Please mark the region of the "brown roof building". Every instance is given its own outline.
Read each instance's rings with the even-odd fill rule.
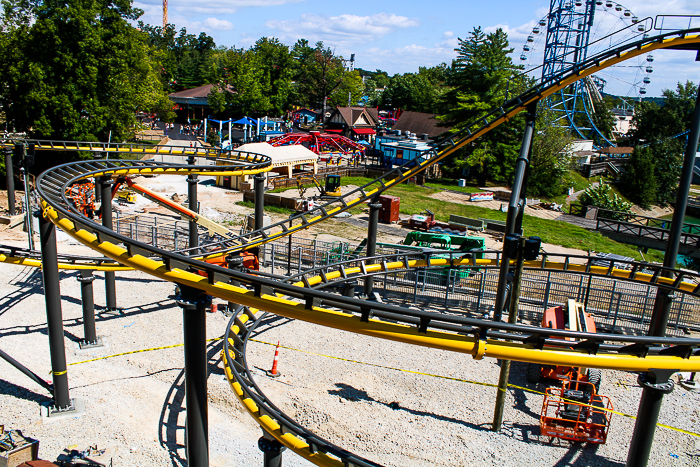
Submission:
[[[408,111],[403,111],[396,122],[392,127],[392,130],[398,130],[403,133],[408,132],[415,134],[419,137],[425,134],[430,138],[434,138],[449,130],[452,127],[446,126],[441,126],[442,124],[436,119],[436,115],[427,113]]]
[[[358,136],[363,136],[367,137],[376,134],[376,128],[379,122],[378,113],[375,108],[357,107],[337,107],[326,122],[326,126],[325,130],[329,132],[342,134],[347,137]]]

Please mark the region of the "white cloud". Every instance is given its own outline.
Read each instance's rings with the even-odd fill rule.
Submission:
[[[267,27],[275,30],[275,34],[289,41],[302,37],[307,38],[312,42],[318,40],[324,40],[359,43],[370,42],[397,30],[420,26],[419,20],[393,14],[379,13],[369,16],[361,16],[346,14],[335,16],[308,14],[302,15],[299,20],[272,20],[265,23]]]
[[[169,0],[168,6],[170,12],[179,12],[190,17],[196,14],[231,14],[243,8],[262,7],[273,7],[301,2],[305,0],[210,0],[206,2],[197,2],[189,0]],[[135,2],[134,6],[148,11],[150,6],[160,9],[162,4],[162,0],[142,0]]]
[[[448,39],[454,37],[454,33],[451,31],[445,31],[443,34],[443,38]]]
[[[427,47],[414,44],[409,45],[392,49],[382,49],[375,47],[364,50],[362,54],[363,61],[369,62],[369,66],[362,65],[365,68],[370,69],[375,68],[387,70],[398,69],[407,71],[412,69],[417,72],[420,66],[434,66],[444,62],[450,64],[452,59],[456,56],[452,46],[442,46],[438,44],[434,47]]]
[[[216,30],[231,30],[235,27],[233,25],[230,21],[224,20],[218,20],[220,19],[210,17],[205,20],[202,24],[205,29]]]

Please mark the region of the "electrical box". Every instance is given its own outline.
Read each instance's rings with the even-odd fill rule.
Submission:
[[[381,195],[379,199],[381,206],[379,213],[380,220],[387,223],[398,222],[399,218],[400,198],[398,197],[386,195]]]

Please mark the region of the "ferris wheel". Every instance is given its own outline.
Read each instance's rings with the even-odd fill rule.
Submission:
[[[600,52],[641,39],[653,28],[652,18],[641,19],[629,9],[611,0],[551,0],[549,14],[537,22],[527,37],[520,56],[520,61],[529,75],[536,79],[546,80]],[[546,105],[554,112],[557,123],[569,127],[580,139],[593,139],[597,147],[614,146],[614,142],[596,126],[596,110],[601,108],[604,92],[620,97],[624,111],[633,110],[634,102],[640,100],[646,93],[651,80],[653,56],[649,53],[636,59],[583,79],[546,100]]]

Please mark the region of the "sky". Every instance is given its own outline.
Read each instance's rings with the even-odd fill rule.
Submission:
[[[545,34],[534,34],[533,30],[549,11],[548,0],[380,0],[206,0],[169,0],[168,22],[195,35],[204,32],[213,37],[218,46],[248,48],[262,37],[274,37],[291,47],[301,37],[313,44],[320,41],[346,59],[355,53],[355,67],[373,71],[379,69],[392,74],[418,71],[419,66],[433,66],[444,62],[449,64],[455,56],[459,38],[466,38],[475,27],[480,27],[489,33],[501,28],[508,33],[515,63],[531,66],[540,65]],[[695,61],[695,51],[659,51],[653,54],[653,63],[644,57],[601,75],[606,82],[605,91],[617,95],[638,96],[639,87],[645,87],[646,97],[660,96],[663,89],[675,89],[678,82],[692,81],[700,84],[700,62]],[[604,4],[597,8],[591,41],[598,41],[590,50],[603,50],[612,40],[601,38],[625,26],[628,31],[637,29],[630,20],[635,15],[654,34],[654,18],[658,15],[700,15],[700,2],[696,0],[627,0],[618,10],[616,1],[610,9]],[[162,0],[134,0],[134,6],[144,10],[143,21],[153,25],[162,25]],[[690,20],[666,17],[664,24],[686,22]],[[525,43],[531,48],[522,61],[521,57]],[[693,26],[700,27],[700,16],[691,20]],[[644,77],[648,77],[651,83],[643,84]],[[527,43],[528,36],[533,36],[533,42]]]

